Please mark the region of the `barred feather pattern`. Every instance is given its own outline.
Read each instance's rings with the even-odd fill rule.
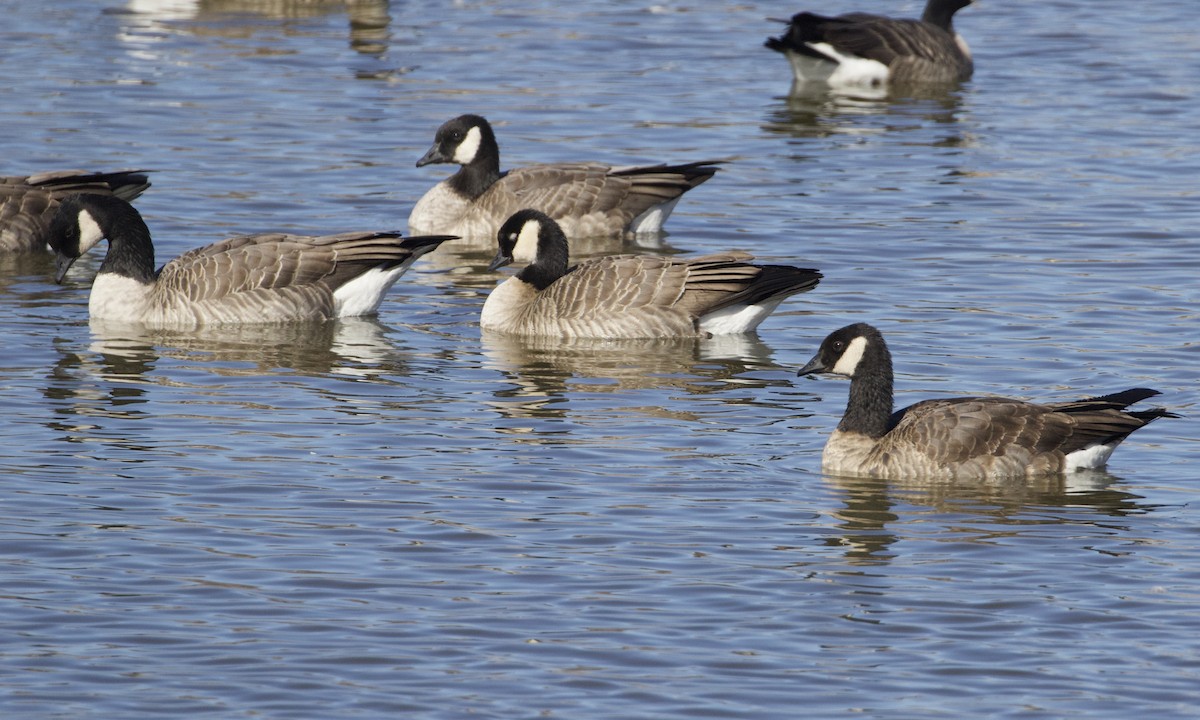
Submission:
[[[603,338],[701,337],[709,335],[703,326],[706,316],[737,305],[770,305],[734,332],[750,332],[784,297],[816,287],[821,276],[816,270],[751,264],[752,256],[737,251],[684,260],[642,255],[618,255],[589,260],[567,270],[567,240],[560,227],[544,214],[528,209],[515,214],[502,228],[500,257],[511,258],[517,232],[528,223],[538,224],[538,255],[525,270],[501,284],[488,296],[481,314],[482,328],[516,335]]]
[[[50,224],[61,199],[69,195],[83,192],[112,195],[131,202],[151,186],[145,170],[122,170],[110,172],[91,172],[80,170],[61,170],[26,176],[0,176],[0,252],[15,253],[44,251],[49,240],[48,236]]]
[[[569,236],[585,237],[622,235],[636,231],[636,220],[652,209],[664,208],[656,230],[661,228],[676,201],[686,192],[708,180],[717,170],[712,162],[670,166],[616,167],[595,163],[566,163],[529,165],[509,171],[473,201],[453,195],[445,181],[425,195],[409,217],[409,232],[456,234],[466,238],[481,238],[491,241],[505,220],[520,209],[536,207],[555,219]]]

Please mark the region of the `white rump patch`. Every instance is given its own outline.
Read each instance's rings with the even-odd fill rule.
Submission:
[[[1093,445],[1083,449],[1072,452],[1065,457],[1064,464],[1064,471],[1069,472],[1081,470],[1098,469],[1104,467],[1116,447],[1116,443]]]
[[[456,163],[464,165],[468,164],[474,160],[477,154],[481,144],[481,133],[478,127],[471,127],[468,131],[465,137],[455,150],[453,158]]]
[[[524,223],[519,233],[512,252],[513,261],[522,263],[531,263],[536,259],[541,223],[537,220],[529,220]]]
[[[867,338],[860,336],[854,338],[849,344],[829,373],[852,377],[863,356],[868,343]]]
[[[784,298],[780,298],[753,305],[741,304],[730,306],[717,311],[703,315],[700,319],[700,330],[715,336],[746,333],[755,330],[761,322],[775,310]]]
[[[88,210],[84,209],[79,212],[78,219],[78,223],[80,235],[79,250],[81,255],[94,247],[106,236],[92,215]]]
[[[336,317],[354,317],[371,314],[376,312],[385,294],[416,259],[412,258],[398,266],[383,270],[376,268],[368,271],[341,286],[334,294],[334,313]]]
[[[835,87],[878,87],[887,83],[890,73],[889,68],[881,62],[839,52],[832,46],[827,43],[808,43],[809,47],[823,55],[828,60],[819,60],[797,53],[788,53],[797,82],[823,82]]]
[[[661,232],[663,226],[682,196],[679,196],[673,199],[649,208],[632,220],[628,227],[628,231],[635,234],[654,233]]]

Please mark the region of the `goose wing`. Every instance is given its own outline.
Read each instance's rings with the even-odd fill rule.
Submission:
[[[1076,435],[1076,423],[1068,414],[1056,412],[1050,407],[1012,399],[968,397],[931,400],[921,402],[899,411],[892,417],[893,427],[884,437],[882,450],[886,452],[888,447],[918,447],[937,466],[953,466],[992,456],[1010,456],[1024,465],[1033,455],[1058,451],[1068,453],[1087,444]]]
[[[499,203],[502,196],[505,206],[499,213],[506,216],[522,208],[534,207],[553,217],[567,217],[618,211],[632,219],[650,208],[672,200],[710,178],[716,171],[715,162],[700,162],[683,165],[665,165],[630,167],[617,167],[596,163],[566,163],[531,165],[511,170],[486,193],[496,195],[498,199],[486,201]]]
[[[1096,445],[1117,442],[1157,417],[1171,416],[1165,410],[1125,411],[1127,405],[1159,393],[1151,390],[1136,389],[1108,396],[1064,403],[1040,404],[1005,398],[955,398],[924,401],[899,411],[892,417],[892,428],[883,439],[887,446],[909,445],[919,447],[941,467],[992,456],[1006,457],[1026,463],[1034,456],[1050,453],[1068,454]]]
[[[84,192],[114,195],[128,201],[135,199],[151,185],[144,170],[123,170],[105,173],[97,173],[78,170],[61,170],[26,176],[0,176],[0,248],[32,250],[44,245],[52,217],[57,208],[59,200],[71,194]]]
[[[193,301],[212,300],[243,292],[321,285],[323,291],[331,291],[370,268],[397,264],[409,258],[412,253],[396,232],[352,232],[335,235],[312,237],[278,233],[266,233],[236,237],[189,251],[163,266],[156,283],[164,292],[181,294]]]
[[[539,303],[544,304],[546,312],[560,318],[623,324],[627,327],[642,322],[649,336],[666,332],[684,334],[696,332],[698,318],[706,312],[736,300],[760,269],[744,263],[753,257],[744,253],[730,252],[681,261],[656,256],[630,255],[609,256],[581,263],[539,294]]]
[[[875,60],[890,67],[898,58],[913,57],[934,63],[949,62],[957,57],[953,38],[945,31],[935,25],[917,20],[884,18],[876,16],[852,15],[828,19],[823,27],[823,38],[837,49],[857,56]]]

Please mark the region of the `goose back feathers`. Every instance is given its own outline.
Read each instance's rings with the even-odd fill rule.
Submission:
[[[58,279],[60,283],[73,261],[106,237],[110,246],[93,284],[88,307],[93,319],[135,323],[152,327],[190,327],[219,324],[257,324],[356,316],[375,313],[384,294],[417,258],[454,236],[402,237],[397,233],[369,231],[315,237],[270,233],[235,237],[189,251],[156,270],[150,232],[134,207],[117,198],[87,194],[64,198],[53,221],[51,245],[58,255]]]
[[[44,251],[48,243],[50,225],[60,200],[68,195],[86,192],[112,195],[130,202],[141,194],[151,185],[144,170],[125,170],[103,173],[74,170],[48,172],[29,176],[14,176],[0,177],[0,252],[10,253]]]
[[[826,83],[832,86],[880,87],[884,85],[945,84],[966,81],[973,73],[973,60],[967,44],[954,30],[951,19],[958,10],[970,4],[972,0],[929,0],[921,20],[896,19],[865,13],[852,13],[830,18],[805,11],[792,17],[784,35],[766,40],[765,46],[784,54],[790,61],[797,83]]]
[[[1160,417],[1176,417],[1162,408],[1130,412],[1126,407],[1160,393],[1143,387],[1080,401],[1042,404],[998,397],[963,397],[922,401],[893,413],[893,372],[890,353],[878,329],[861,322],[835,331],[824,340],[816,355],[797,374],[832,373],[852,379],[846,413],[824,448],[823,465],[827,472],[890,478],[912,477],[954,479],[1047,475],[1103,467],[1113,451],[1129,434]]]
[[[498,232],[499,249],[491,268],[497,268],[517,260],[529,260],[529,265],[497,287],[487,298],[481,316],[482,328],[516,335],[606,338],[696,337],[751,332],[787,297],[816,287],[822,275],[814,269],[750,264],[751,255],[735,252],[710,255],[687,260],[637,255],[608,256],[568,267],[568,242],[559,224],[543,213],[528,208],[513,215]]]
[[[659,232],[682,194],[710,179],[717,170],[717,162],[699,162],[677,165],[615,167],[598,163],[563,163],[531,165],[501,172],[497,140],[486,118],[468,113],[442,124],[429,151],[417,163],[418,167],[435,163],[453,163],[462,166],[456,173],[427,192],[414,207],[408,220],[410,232],[448,233],[491,241],[505,220],[520,209],[532,208],[541,210],[557,221],[571,237],[607,236]]]

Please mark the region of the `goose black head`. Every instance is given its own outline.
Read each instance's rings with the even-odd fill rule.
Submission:
[[[853,378],[864,365],[864,357],[871,366],[884,362],[890,372],[890,354],[880,332],[871,325],[864,323],[857,323],[836,330],[824,339],[815,355],[797,374],[802,376],[820,373],[828,373]]]
[[[446,122],[436,131],[434,143],[423,157],[415,163],[417,167],[438,163],[453,163],[465,166],[484,159],[489,155],[498,155],[497,145],[493,131],[487,120],[481,116],[472,114],[464,114]]]
[[[55,282],[61,284],[68,270],[76,260],[106,237],[106,232],[102,229],[103,213],[98,213],[93,201],[106,196],[75,194],[62,199],[51,221],[48,243],[50,248],[56,255],[56,267]]]

